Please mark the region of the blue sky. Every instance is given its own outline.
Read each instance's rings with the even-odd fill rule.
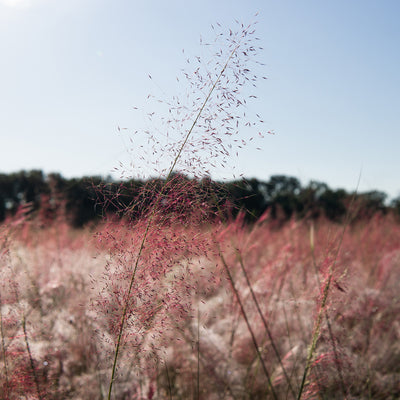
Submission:
[[[256,144],[248,146],[232,161],[235,174],[267,180],[273,173],[298,177],[304,185],[311,179],[327,182],[330,187],[354,190],[361,174],[359,190],[383,190],[393,197],[400,196],[400,48],[400,2],[394,0],[314,1],[309,0],[251,1],[204,1],[52,0],[0,0],[0,173],[36,168],[49,172],[59,172],[67,177],[99,174],[108,175],[116,166],[120,170],[132,160],[137,164],[141,150],[127,152],[132,133],[143,126],[143,116],[133,110],[133,106],[152,107],[146,99],[149,92],[162,99],[180,94],[183,86],[176,82],[187,56],[208,56],[199,43],[200,36],[209,37],[212,32],[210,26],[217,22],[228,28],[235,25],[234,18],[246,23],[254,20],[254,14],[258,12],[256,30],[263,50],[258,59],[266,65],[255,67],[257,74],[268,76],[257,87],[258,100],[252,105],[265,121],[264,130],[276,132]],[[232,172],[229,168],[215,171],[214,178],[231,178]],[[249,130],[243,133],[244,138],[258,134]],[[164,112],[155,106],[154,112]],[[118,132],[118,126],[128,129]]]

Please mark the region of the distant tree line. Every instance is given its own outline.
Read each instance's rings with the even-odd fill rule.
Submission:
[[[324,182],[312,181],[303,187],[297,178],[281,175],[274,175],[266,182],[255,179],[245,179],[228,182],[216,182],[206,178],[201,180],[191,179],[182,175],[174,174],[175,184],[190,186],[190,190],[181,190],[180,195],[186,197],[169,201],[168,206],[163,203],[159,205],[170,209],[181,209],[187,204],[207,204],[210,214],[222,213],[227,217],[235,217],[240,211],[244,211],[248,222],[254,221],[268,210],[271,218],[282,222],[293,217],[316,219],[323,217],[336,222],[343,221],[351,204],[354,215],[358,218],[368,218],[377,213],[394,213],[400,217],[400,196],[387,204],[387,195],[380,191],[372,191],[354,194],[341,189],[331,189]],[[119,181],[115,181],[97,176],[67,179],[55,173],[45,175],[41,170],[32,170],[0,175],[0,222],[13,215],[23,206],[33,215],[40,215],[44,221],[51,221],[62,215],[73,227],[81,227],[89,223],[98,221],[104,213],[108,213],[136,218],[151,204],[156,194],[164,184],[162,179]],[[166,200],[174,192],[172,186],[165,191]]]

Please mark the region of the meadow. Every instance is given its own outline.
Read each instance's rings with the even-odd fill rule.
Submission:
[[[231,399],[298,398],[306,367],[308,370],[300,398],[396,399],[400,394],[400,303],[398,287],[400,279],[400,225],[390,217],[378,217],[346,227],[322,220],[314,222],[293,221],[278,228],[266,217],[249,227],[241,218],[202,229],[179,225],[159,227],[156,236],[150,238],[155,247],[143,256],[149,265],[138,276],[124,334],[113,392],[115,399]],[[38,228],[37,222],[20,219],[1,227],[1,399],[105,399],[107,394],[124,293],[127,289],[126,267],[133,260],[129,248],[139,240],[143,227],[120,221],[105,222],[95,234],[89,229],[77,231],[60,222],[48,228]],[[160,238],[169,244],[153,243]],[[330,286],[328,296],[324,299],[328,282]],[[316,346],[310,357],[314,337]]]
[[[150,169],[159,179],[144,184],[133,198],[127,200],[125,188],[110,194],[106,185],[97,187],[104,217],[101,223],[74,230],[67,222],[68,216],[61,211],[50,219],[43,212],[32,213],[27,203],[0,225],[0,321],[1,355],[0,400],[27,399],[183,399],[395,399],[400,397],[400,225],[393,213],[378,213],[355,219],[356,210],[350,203],[344,222],[335,223],[324,218],[294,217],[284,224],[271,217],[269,209],[256,222],[248,223],[245,210],[235,210],[209,185],[197,185],[217,167],[228,168],[236,154],[255,138],[240,137],[243,128],[253,129],[256,138],[264,135],[257,129],[265,123],[259,115],[250,116],[258,78],[250,70],[261,66],[253,60],[259,50],[254,26],[239,24],[237,29],[215,34],[213,45],[221,45],[207,63],[196,57],[190,71],[184,73],[188,86],[187,105],[176,97],[162,102],[167,114],[159,118],[164,131],[142,131],[148,147],[132,148],[137,167]],[[48,205],[58,202],[57,192],[49,193]],[[151,111],[147,116],[150,123],[157,117]],[[111,204],[119,213],[108,214]],[[190,175],[194,180],[183,179],[184,174]]]

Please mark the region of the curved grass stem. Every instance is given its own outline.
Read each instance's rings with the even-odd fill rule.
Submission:
[[[118,360],[121,347],[122,338],[129,306],[129,300],[135,280],[136,274],[143,250],[156,212],[161,201],[162,195],[168,183],[169,179],[172,175],[184,149],[208,102],[211,96],[221,79],[232,58],[240,46],[240,41],[231,52],[226,61],[219,74],[213,83],[195,118],[182,143],[179,148],[178,152],[168,172],[167,177],[153,206],[152,211],[149,217],[143,237],[138,252],[132,273],[128,290],[126,297],[121,319],[115,350],[111,377],[110,379],[108,395],[108,400],[111,400],[113,383],[114,383]],[[242,38],[245,34],[245,31],[242,36]]]
[[[291,383],[291,380],[288,374],[280,356],[279,351],[276,345],[270,329],[268,324],[263,314],[257,299],[245,268],[243,258],[240,250],[236,248],[236,252],[242,272],[245,278],[248,287],[250,291],[253,302],[255,305],[258,313],[261,319],[268,336],[269,340],[277,358],[278,362],[281,367],[288,385],[288,387],[293,397],[293,398],[297,398],[295,392]]]
[[[268,388],[272,394],[273,398],[276,400],[278,399],[277,395],[273,387],[270,375],[267,369],[264,361],[262,357],[258,343],[253,330],[250,324],[247,314],[245,310],[239,294],[234,282],[232,275],[226,262],[221,249],[218,243],[217,244],[218,252],[228,278],[241,311],[249,332],[252,338],[253,344],[264,373],[267,379],[268,383]]]

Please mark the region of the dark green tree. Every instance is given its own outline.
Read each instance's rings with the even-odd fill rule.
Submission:
[[[324,213],[327,218],[333,221],[339,222],[343,220],[347,212],[346,201],[349,197],[348,193],[343,189],[334,190],[328,189],[321,195],[319,200]]]
[[[267,183],[263,185],[263,189],[268,207],[270,206],[272,218],[288,219],[293,215],[301,211],[302,207],[298,197],[301,192],[302,187],[298,179],[293,177],[288,177],[284,175],[273,175]]]
[[[244,180],[230,182],[223,185],[224,190],[227,192],[228,204],[230,200],[233,206],[231,212],[234,217],[240,210],[244,210],[246,213],[246,220],[253,221],[260,217],[266,208],[266,203],[263,184],[254,178],[249,180],[242,179]]]

